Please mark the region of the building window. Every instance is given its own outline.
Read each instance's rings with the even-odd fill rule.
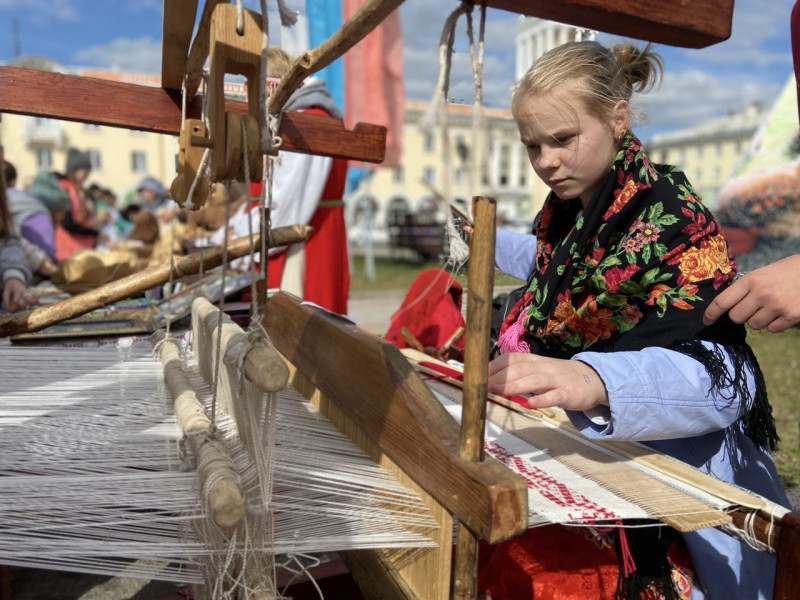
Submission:
[[[454,177],[454,181],[456,185],[462,185],[463,181],[463,170],[459,168],[460,169],[456,169]]]
[[[431,167],[426,167],[424,171],[424,181],[427,183],[432,185],[434,182],[435,176],[434,169]]]
[[[737,155],[741,153],[742,151],[742,142],[741,140],[737,140],[735,144],[735,150]]]
[[[102,170],[101,154],[99,150],[92,150],[88,150],[90,161],[92,171],[98,171]]]
[[[434,149],[434,137],[432,133],[428,133],[425,137],[425,150],[428,152],[432,152]]]
[[[393,179],[395,183],[403,183],[404,181],[404,171],[402,167],[399,167],[394,169],[393,175]]]
[[[715,145],[715,156],[721,156],[722,152],[722,144],[718,142]],[[737,150],[738,152],[738,147]]]
[[[48,147],[39,147],[35,149],[36,157],[37,170],[48,170],[52,168],[52,149]]]
[[[703,154],[703,148],[702,146],[698,146],[696,150],[696,154],[697,158],[702,158]]]
[[[702,170],[698,168],[696,171],[696,176],[695,174],[696,181],[700,182],[702,179],[702,174],[703,174]]]
[[[721,170],[719,166],[714,166],[713,171],[714,182],[719,182],[720,180]]]
[[[100,126],[96,124],[92,123],[84,123],[83,127],[85,131],[90,132],[99,132],[100,128]]]
[[[147,171],[146,158],[145,153],[135,151],[131,153],[131,168],[132,172],[137,173],[143,173]]]
[[[507,174],[501,174],[499,178],[499,185],[502,186],[507,186],[508,184],[508,178]]]

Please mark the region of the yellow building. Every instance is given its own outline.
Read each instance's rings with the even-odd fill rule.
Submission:
[[[442,221],[446,214],[445,198],[466,206],[473,195],[489,195],[498,201],[498,214],[501,219],[528,219],[531,213],[531,180],[534,175],[519,139],[518,131],[509,111],[490,108],[483,108],[485,125],[481,130],[476,149],[473,137],[473,106],[450,104],[447,108],[447,126],[450,158],[448,171],[441,127],[426,128],[421,125],[428,104],[408,99],[405,104],[405,118],[403,136],[403,150],[400,168],[377,167],[350,196],[352,237],[357,241],[364,226],[365,210],[372,205],[374,210],[371,227],[377,240],[385,238],[387,224],[396,221],[399,215],[413,213],[425,219]]]
[[[757,104],[751,104],[740,113],[734,113],[701,124],[694,127],[656,135],[644,144],[652,160],[658,163],[672,164],[683,170],[697,192],[707,205],[714,207],[717,194],[731,175],[755,133],[766,117],[766,113]]]

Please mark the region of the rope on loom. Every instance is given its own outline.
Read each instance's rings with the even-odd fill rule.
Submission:
[[[769,525],[766,529],[766,542],[759,540],[755,531],[756,520],[758,515],[756,511],[748,511],[746,515],[741,529],[732,523],[729,523],[720,527],[724,531],[733,537],[747,544],[756,550],[769,553],[774,555],[776,550],[773,540],[775,533],[775,525],[776,517],[779,518],[788,511],[779,505],[770,503],[769,510],[769,514],[770,520]],[[776,513],[782,513],[777,516]]]

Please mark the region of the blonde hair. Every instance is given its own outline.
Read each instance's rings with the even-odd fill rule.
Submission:
[[[641,50],[627,41],[607,48],[594,41],[565,43],[543,54],[529,69],[523,77],[514,92],[511,104],[511,113],[518,121],[521,102],[529,95],[547,93],[567,81],[575,84],[571,89],[589,112],[598,119],[605,120],[612,117],[618,101],[630,101],[633,91],[642,92],[650,89],[660,80],[663,67],[661,56],[651,50],[651,43]]]
[[[276,46],[269,46],[267,52],[267,77],[281,78],[287,73],[293,61],[292,57],[287,52],[281,48]]]

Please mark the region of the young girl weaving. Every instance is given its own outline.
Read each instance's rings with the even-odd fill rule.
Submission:
[[[707,328],[702,321],[704,309],[731,283],[737,271],[717,222],[699,200],[683,173],[670,166],[653,164],[629,127],[631,92],[649,89],[659,74],[660,56],[626,43],[607,49],[594,42],[567,43],[543,55],[527,72],[513,96],[512,111],[535,172],[552,190],[534,224],[534,236],[498,231],[496,264],[504,271],[528,281],[527,291],[506,315],[498,342],[499,355],[489,365],[489,391],[504,395],[526,394],[532,407],[563,406],[576,428],[591,438],[638,440],[726,481],[738,484],[788,507],[770,455],[778,441],[759,366],[745,340],[745,329],[724,317]],[[625,531],[637,570],[618,581],[600,581],[598,564],[589,554],[614,543],[614,535],[597,535],[585,553],[576,546],[573,565],[558,565],[551,559],[559,543],[580,544],[584,538],[563,528],[536,530],[493,548],[482,557],[480,588],[494,598],[713,598],[771,598],[775,560],[712,528],[682,535],[695,575],[676,573],[666,551],[673,538],[660,526]],[[557,579],[538,576],[554,568],[561,572]]]

